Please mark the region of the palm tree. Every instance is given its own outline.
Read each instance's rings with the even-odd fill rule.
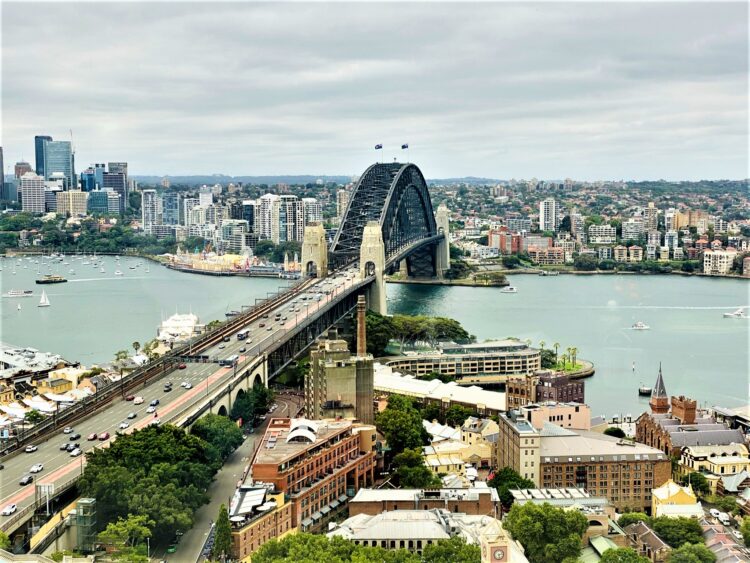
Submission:
[[[572,347],[567,347],[566,350],[569,361],[572,357]]]
[[[539,344],[541,351],[544,351],[546,343],[544,340],[540,340]]]
[[[531,345],[532,341],[531,339],[527,338],[526,340],[525,338],[525,342],[527,346],[527,347]]]
[[[571,350],[573,367],[575,367],[576,366],[577,356],[578,349],[576,347],[572,347]]]
[[[564,371],[566,367],[567,361],[568,358],[566,354],[562,354],[560,357],[560,358],[562,362],[562,370]]]
[[[132,342],[132,346],[136,354],[137,355],[140,348],[141,348],[141,344],[137,341]]]
[[[553,346],[555,350],[555,361],[557,365],[558,359],[558,350],[560,346],[561,345],[557,342],[556,341],[553,345]]]

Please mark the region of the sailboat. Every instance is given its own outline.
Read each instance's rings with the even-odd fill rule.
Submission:
[[[18,303],[17,305],[17,309],[19,312],[22,308],[20,303]]]
[[[51,304],[46,293],[46,291],[43,291],[42,294],[38,307],[49,307]]]

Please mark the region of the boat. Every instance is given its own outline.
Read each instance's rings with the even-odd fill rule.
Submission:
[[[50,302],[46,293],[46,291],[43,291],[38,307],[48,307],[50,306]]]
[[[99,271],[101,272],[99,273],[105,273],[105,270],[102,266]]]
[[[559,272],[557,271],[551,271],[543,270],[539,272],[539,275],[544,277],[551,276],[555,276],[559,275]]]
[[[19,297],[31,297],[33,294],[33,290],[22,290],[12,289],[2,295],[5,297],[14,298]]]
[[[724,313],[723,316],[725,318],[732,318],[745,319],[749,318],[744,311],[744,308],[740,308],[735,311],[730,313]]]
[[[122,276],[123,274],[124,273],[119,270],[116,270],[114,273],[115,276]]]
[[[240,313],[240,312],[236,310],[232,310],[225,313],[225,316],[228,317],[233,317],[241,314]]]
[[[516,287],[514,286],[506,286],[508,287],[504,287],[499,291],[502,293],[517,293],[518,291]]]
[[[134,266],[130,266],[129,269],[134,270],[137,268]]]
[[[651,328],[650,327],[641,321],[638,321],[632,325],[631,329],[634,330],[648,330]]]
[[[75,274],[75,273],[74,269],[70,269],[68,273],[71,274]]]
[[[650,387],[641,385],[638,389],[638,395],[641,396],[650,396],[652,392],[652,388]]]
[[[148,265],[145,269],[145,273],[149,273],[150,271],[148,267]]]
[[[67,279],[61,276],[57,275],[46,275],[41,278],[36,280],[36,284],[48,284],[63,283],[68,281]]]
[[[22,308],[20,303],[18,303],[17,305],[17,309],[19,312]]]
[[[90,265],[90,262],[87,260],[86,260],[82,262],[82,265]]]

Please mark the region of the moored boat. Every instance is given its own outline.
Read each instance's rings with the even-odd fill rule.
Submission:
[[[516,287],[514,286],[506,286],[508,287],[504,287],[499,291],[502,293],[517,293],[518,291]]]
[[[19,297],[31,297],[33,294],[33,290],[24,290],[12,289],[2,295],[5,297],[14,298]]]
[[[36,280],[35,283],[40,284],[48,284],[63,283],[68,281],[67,279],[59,275],[45,275],[41,278]]]
[[[631,329],[636,330],[649,330],[650,326],[647,325],[641,321],[638,321],[632,325]]]

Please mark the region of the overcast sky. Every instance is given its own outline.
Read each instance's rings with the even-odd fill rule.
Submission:
[[[2,138],[6,168],[22,157],[33,162],[33,135],[46,133],[64,141],[74,134],[77,170],[96,162],[128,160],[132,174],[358,174],[378,158],[372,146],[384,143],[384,159],[403,158],[399,145],[409,142],[410,156],[429,178],[471,175],[500,178],[657,179],[744,178],[748,176],[748,8],[746,4],[622,3],[489,4],[233,3],[2,3]]]

